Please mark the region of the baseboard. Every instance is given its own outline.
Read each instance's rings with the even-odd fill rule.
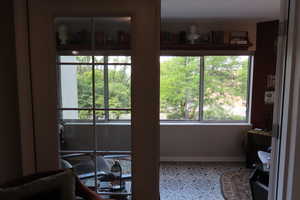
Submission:
[[[162,156],[161,158],[160,156],[160,161],[163,162],[245,162],[245,157],[174,157],[176,156],[166,157]]]

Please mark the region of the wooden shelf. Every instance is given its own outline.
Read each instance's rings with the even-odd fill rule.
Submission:
[[[248,50],[251,45],[241,45],[223,44],[161,44],[161,50]]]
[[[220,44],[161,44],[161,54],[164,55],[196,55],[202,54],[205,55],[253,55],[253,51],[248,50],[251,45],[242,45]],[[96,53],[107,55],[129,55],[131,51],[129,44],[122,44],[118,45],[105,45],[101,46],[97,45],[96,46],[93,52],[91,46],[87,45],[71,45],[59,46],[57,49],[59,55],[72,55],[74,51],[78,51],[80,55],[91,55]]]
[[[57,51],[59,51],[57,52],[62,51],[70,50],[75,51],[73,50],[78,51],[87,50],[91,50],[91,45],[89,44],[70,44],[66,45],[63,45],[57,46]]]

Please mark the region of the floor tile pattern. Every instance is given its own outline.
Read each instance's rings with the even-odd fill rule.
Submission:
[[[224,200],[221,191],[220,178],[223,173],[230,170],[239,170],[245,167],[243,163],[187,163],[173,162],[171,163],[161,163],[160,170],[160,192],[161,200]]]

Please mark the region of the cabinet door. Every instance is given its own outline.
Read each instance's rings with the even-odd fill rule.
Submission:
[[[108,144],[122,145],[125,141],[130,144],[130,149],[116,147],[116,154],[122,154],[127,149],[132,159],[132,184],[133,199],[158,199],[159,173],[159,47],[160,1],[136,0],[112,0],[108,1],[90,0],[30,0],[28,1],[32,91],[33,103],[36,162],[37,171],[53,170],[59,167],[60,159],[60,151],[65,140],[70,139],[66,145],[70,149],[63,149],[78,151],[77,153],[85,153],[93,156],[104,155],[103,152],[109,153]],[[113,83],[118,83],[117,80],[111,80],[109,74],[123,70],[125,74],[130,75],[130,86],[124,89],[119,88],[119,92],[125,91],[130,97],[121,105],[113,102],[120,101],[120,95],[114,99],[110,99],[114,95],[109,92]],[[85,129],[79,133],[79,124],[76,132],[74,127],[64,125],[64,131],[70,130],[70,135],[80,134],[77,141],[83,145],[79,147],[67,136],[61,139],[62,119],[71,119],[79,120],[74,122],[90,123],[90,129]],[[79,72],[90,74],[90,83],[85,85],[88,89],[83,91],[80,82]],[[118,128],[118,124],[126,125],[130,127],[130,138],[122,139],[123,131]],[[130,56],[130,63],[131,71],[124,69],[128,65],[123,61],[117,61],[122,56]],[[130,26],[124,27],[122,22],[130,22]],[[112,131],[107,132],[107,126],[112,127]],[[62,61],[62,56],[68,57]],[[124,86],[120,81],[119,87]],[[81,56],[78,61],[75,57]],[[104,137],[105,134],[112,137]]]

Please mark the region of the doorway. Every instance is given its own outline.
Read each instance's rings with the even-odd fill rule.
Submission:
[[[35,161],[33,172],[52,170],[60,167],[67,168],[71,167],[85,185],[101,196],[109,197],[145,199],[158,199],[158,164],[158,151],[157,147],[158,127],[158,78],[159,68],[158,64],[159,36],[159,6],[156,1],[146,2],[131,0],[119,2],[115,1],[101,2],[92,0],[88,3],[81,1],[47,1],[26,0],[19,3],[17,18],[22,21],[27,18],[27,26],[20,25],[29,38],[27,46],[22,53],[29,56],[27,67],[30,74],[28,82],[31,87],[32,101],[33,136],[33,157]]]
[[[177,198],[182,199],[228,199],[232,198],[245,199],[257,198],[268,199],[270,165],[276,166],[276,160],[271,158],[273,150],[271,146],[276,130],[271,126],[279,114],[276,103],[282,101],[275,96],[281,93],[280,88],[281,70],[276,65],[278,61],[277,52],[282,50],[277,45],[278,40],[283,39],[278,34],[281,18],[280,1],[258,1],[245,3],[237,0],[224,5],[216,1],[202,2],[197,2],[162,1],[161,45],[160,104],[161,134],[161,199]],[[239,192],[238,187],[243,188]]]

